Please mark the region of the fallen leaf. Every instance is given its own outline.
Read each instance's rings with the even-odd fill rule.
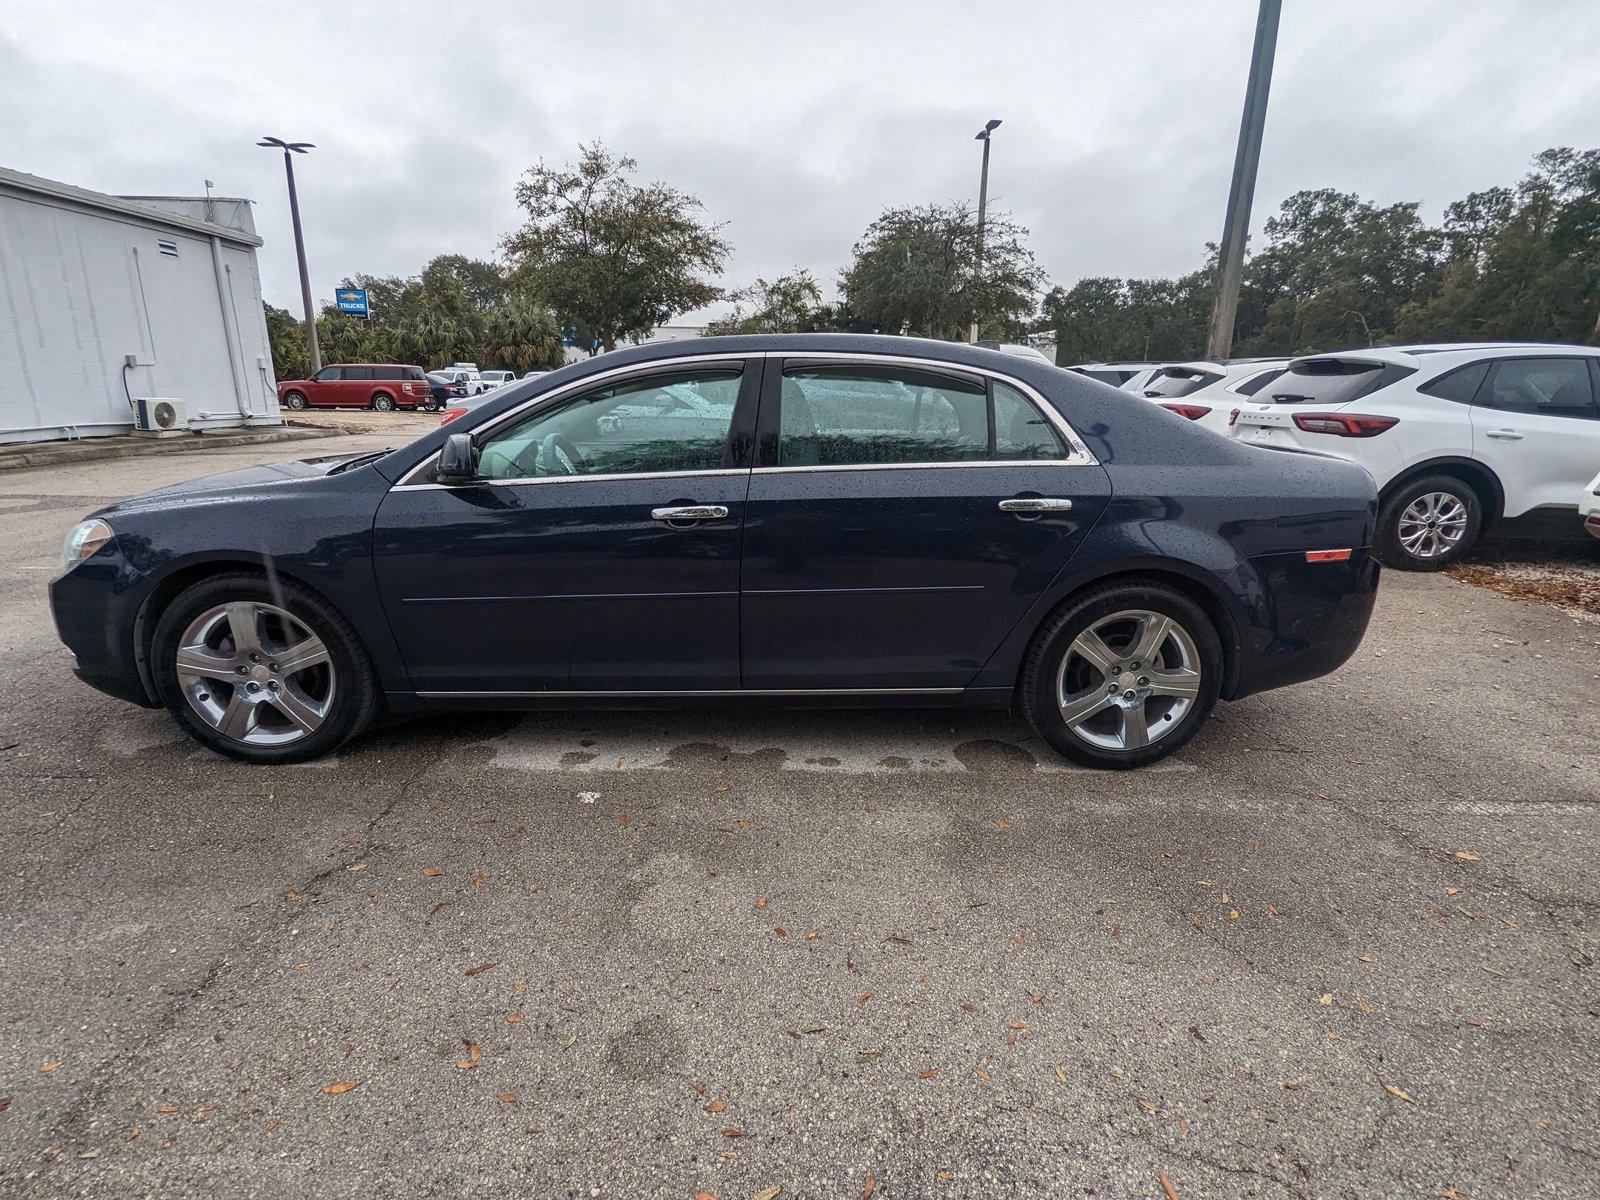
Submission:
[[[473,882],[475,889],[481,889],[486,881],[486,877],[482,872],[475,875]]]
[[[518,1099],[517,1095],[513,1093],[503,1093],[498,1098],[501,1103],[508,1104],[515,1103]]]
[[[1480,856],[1466,851],[1454,851],[1451,855],[1460,860],[1470,862],[1476,862],[1481,861]]]
[[[866,992],[862,992],[857,998],[857,1002],[859,1005],[863,1005],[873,998],[873,993],[868,991]]]
[[[782,1189],[781,1185],[762,1190],[752,1197],[752,1200],[775,1200],[780,1194]]]
[[[869,1200],[876,1190],[877,1182],[874,1175],[868,1174],[865,1179],[862,1194],[863,1200]]]
[[[340,1095],[355,1089],[359,1086],[359,1082],[346,1080],[331,1083],[323,1088],[324,1093],[331,1095]]]
[[[1029,1028],[1026,1022],[1019,1020],[1015,1020],[1010,1024],[1010,1028],[1016,1031],[1025,1031]]]
[[[693,1200],[717,1200],[714,1194],[705,1190],[696,1190],[693,1195]]]
[[[976,1012],[977,1010],[975,1005],[969,1002],[965,1002],[960,1005],[962,1010],[970,1014]]]
[[[627,825],[630,820],[630,816],[626,811],[618,812],[618,820],[620,824]]]
[[[1055,1064],[1053,1071],[1058,1081],[1063,1084],[1067,1084],[1069,1081],[1067,1074],[1061,1066]]]
[[[936,1172],[936,1176],[940,1181],[948,1182],[954,1180],[954,1173],[948,1170],[940,1170]]]
[[[137,1125],[131,1128],[126,1136],[126,1141],[132,1141],[138,1138],[140,1135],[141,1130]]]
[[[450,905],[451,901],[440,901],[434,905],[429,914],[430,918],[438,914],[445,907]]]
[[[1158,1172],[1158,1181],[1164,1192],[1168,1200],[1182,1200],[1176,1187],[1168,1177],[1163,1172]]]
[[[481,1046],[477,1043],[463,1038],[464,1044],[468,1045],[468,1059],[457,1063],[456,1068],[460,1070],[466,1070],[475,1069],[479,1064],[482,1054]]]
[[[918,1079],[929,1080],[936,1078],[939,1073],[939,1068],[928,1068],[919,1073]]]
[[[1473,1028],[1481,1028],[1482,1026],[1481,1022],[1467,1017],[1463,1022],[1465,1026]]]
[[[1269,915],[1276,917],[1282,916],[1284,911],[1274,905],[1269,904],[1268,909]]]
[[[426,877],[433,878],[440,877],[443,873],[441,869],[435,867],[423,868],[422,874]]]
[[[1189,1119],[1185,1116],[1180,1116],[1177,1123],[1179,1131],[1186,1134],[1190,1128],[1190,1124]]]
[[[779,926],[781,927],[775,927],[774,932],[777,937],[782,938],[786,938],[789,936],[786,928]]]
[[[62,1064],[58,1061],[45,1061],[39,1069],[40,1073],[51,1073],[59,1069]]]
[[[722,1112],[726,1109],[727,1105],[726,1101],[719,1098],[711,1101],[705,1106],[705,1110],[711,1114],[718,1114]]]
[[[742,1129],[732,1127],[721,1130],[723,1136],[734,1139],[746,1137],[745,1133]]]
[[[998,829],[1005,830],[1009,830],[1011,827],[1011,823],[1005,819],[997,818],[994,823]]]
[[[464,974],[467,976],[476,976],[494,968],[499,965],[497,961],[490,961],[465,970]]]
[[[1240,919],[1240,912],[1237,908],[1229,909],[1228,918],[1231,921],[1236,921]]]
[[[702,1082],[696,1081],[691,1084],[693,1089],[699,1096],[704,1097],[708,1092],[708,1087]]]
[[[1020,934],[1013,934],[1012,939],[1015,944],[1023,948],[1028,948],[1031,944],[1028,939]]]
[[[1323,1006],[1331,1006],[1334,1002],[1334,996],[1330,993],[1325,993],[1320,996],[1318,1003]]]
[[[179,1110],[177,1105],[160,1105],[155,1111],[159,1114],[166,1114],[168,1115],[177,1113]]]
[[[1408,1093],[1404,1089],[1392,1084],[1384,1083],[1384,1090],[1391,1095],[1409,1104],[1415,1105],[1418,1102]]]
[[[1355,1002],[1356,1008],[1363,1014],[1369,1014],[1373,1011],[1373,1007],[1370,1002],[1358,998]]]
[[[1451,886],[1453,887],[1447,887],[1446,891],[1449,896],[1459,895],[1462,890],[1460,887]]]
[[[367,869],[367,863],[357,863],[346,867],[348,873],[356,873]]]
[[[758,909],[766,909],[768,902],[768,897],[762,896],[757,898],[754,906]]]
[[[992,1077],[986,1069],[980,1067],[975,1069],[974,1073],[979,1080],[987,1084],[992,1082]]]
[[[1160,1111],[1157,1105],[1145,1099],[1141,1098],[1138,1102],[1139,1107],[1149,1115],[1155,1115]]]

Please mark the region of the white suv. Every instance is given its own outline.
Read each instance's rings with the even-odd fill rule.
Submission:
[[[1494,520],[1545,507],[1574,509],[1576,497],[1600,465],[1600,348],[1575,346],[1499,343],[1413,346],[1343,352],[1296,359],[1252,400],[1239,404],[1229,433],[1243,441],[1326,452],[1361,464],[1372,474],[1380,489],[1376,550],[1384,563],[1405,569],[1434,571],[1459,559]]]
[[[1284,373],[1289,360],[1281,359],[1243,359],[1224,362],[1194,362],[1174,364],[1159,369],[1147,383],[1141,394],[1219,434],[1226,434],[1233,409]]]

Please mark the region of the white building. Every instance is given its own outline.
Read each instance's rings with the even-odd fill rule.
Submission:
[[[181,426],[197,430],[281,423],[256,259],[258,246],[249,201],[236,198],[114,197],[0,167],[0,443],[125,434],[134,428],[135,401],[158,398],[176,401]]]

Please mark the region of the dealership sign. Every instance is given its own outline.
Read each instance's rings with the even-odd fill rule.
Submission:
[[[370,315],[368,294],[365,289],[344,288],[336,290],[336,302],[338,310],[345,314],[366,317]]]

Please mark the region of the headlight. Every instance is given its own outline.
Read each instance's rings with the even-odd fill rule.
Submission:
[[[92,519],[78,523],[67,535],[63,549],[62,558],[63,573],[70,570],[108,544],[114,536],[112,529],[104,520]]]

